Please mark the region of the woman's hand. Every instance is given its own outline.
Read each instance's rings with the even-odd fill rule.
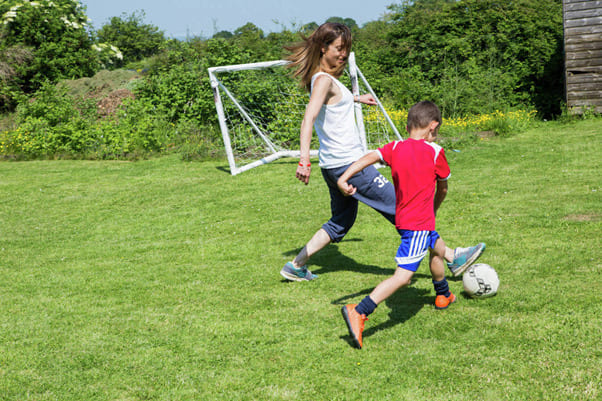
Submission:
[[[296,178],[302,182],[306,185],[308,184],[311,172],[311,163],[304,164],[300,161],[297,167],[296,174]]]
[[[359,96],[358,95],[359,102],[364,104],[371,105],[376,105],[377,103],[375,99],[371,94],[367,93]]]

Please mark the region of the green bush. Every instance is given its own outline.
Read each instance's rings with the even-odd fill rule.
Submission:
[[[508,2],[493,0],[418,0],[393,6],[389,23],[373,24],[359,38],[366,42],[357,47],[361,51],[360,66],[369,79],[383,77],[384,86],[378,85],[397,108],[407,108],[416,101],[427,99],[435,101],[448,114],[455,116],[478,113],[489,113],[499,109],[524,106],[535,107],[544,116],[559,115],[562,98],[562,43],[563,39],[562,4],[559,0],[523,0]],[[378,47],[374,49],[368,41],[373,38]]]
[[[222,144],[207,67],[272,60],[284,57],[283,46],[297,41],[310,25],[267,34],[250,22],[228,34],[217,34],[211,39],[166,40],[157,28],[143,23],[144,11],[116,18],[96,32],[87,32],[83,10],[75,0],[38,1],[7,0],[0,2],[0,111],[11,110],[20,105],[13,124],[1,133],[0,154],[6,157],[61,157],[130,158],[157,152],[182,152],[184,159],[201,158],[221,154]],[[381,19],[353,28],[354,48],[360,68],[383,103],[395,110],[405,110],[418,100],[430,99],[438,104],[447,118],[484,115],[491,117],[498,110],[537,109],[540,117],[547,118],[562,113],[562,9],[560,0],[522,0],[507,2],[492,0],[414,0],[391,5]],[[101,64],[112,69],[120,63],[138,69],[137,80],[117,85],[134,93],[135,99],[127,101],[115,115],[100,118],[93,102],[85,97],[108,94],[116,88],[104,83],[81,92],[71,89],[70,95],[49,87],[61,79],[91,76]],[[267,87],[235,94],[259,106],[262,116],[283,142],[297,143],[299,127],[285,119],[290,112],[285,104],[266,104],[263,94]],[[480,130],[501,135],[523,129],[515,121],[494,117],[473,124],[468,131],[462,124],[442,127],[454,138],[469,137]],[[239,79],[259,81],[246,75]]]
[[[76,104],[72,98],[66,94],[66,89],[58,89],[54,85],[46,84],[38,91],[33,98],[20,104],[17,110],[16,121],[18,126],[15,130],[3,132],[3,155],[14,155],[20,158],[49,157],[56,155],[76,155],[86,148],[88,139],[86,134],[89,124],[87,119],[95,114],[94,105],[88,101],[82,101]]]
[[[18,0],[5,0],[0,3],[0,66],[0,70],[8,71],[7,75],[0,78],[3,84],[0,93],[0,110],[12,110],[21,100],[20,94],[33,93],[46,82],[54,82],[66,78],[77,78],[93,74],[99,66],[98,55],[92,47],[92,41],[86,29],[87,18],[78,2],[74,0],[40,0],[33,2]],[[14,57],[16,50],[21,57]]]
[[[155,26],[144,23],[145,12],[141,10],[128,15],[124,13],[121,17],[112,17],[109,23],[101,27],[96,33],[98,40],[101,42],[110,44],[117,47],[122,55],[120,62],[114,65],[116,68],[132,62],[138,61],[156,54],[162,50],[166,40],[163,33]]]
[[[43,158],[92,158],[96,159],[117,158],[134,158],[165,150],[175,134],[175,128],[164,115],[156,113],[152,104],[137,100],[127,100],[115,114],[101,119],[97,113],[96,103],[91,99],[76,98],[68,94],[66,87],[59,88],[52,85],[45,85],[32,99],[21,104],[17,109],[16,122],[17,128],[0,133],[0,156],[22,159]]]
[[[225,156],[225,153],[219,128],[215,125],[201,126],[189,121],[184,121],[179,123],[176,128],[174,140],[170,147],[181,156],[185,161],[212,159]]]

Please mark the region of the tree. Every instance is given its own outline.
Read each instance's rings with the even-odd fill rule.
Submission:
[[[234,32],[234,36],[246,38],[250,40],[254,40],[263,39],[264,35],[263,31],[253,23],[248,22],[244,25],[238,28]]]
[[[269,43],[265,41],[264,32],[258,27],[250,22],[234,30],[232,40],[233,44],[237,46],[242,52],[249,54],[262,55],[268,52]]]
[[[92,46],[93,42],[86,28],[87,18],[79,2],[72,0],[40,0],[36,1],[14,0],[5,0],[0,3],[0,69],[4,72],[0,72],[0,110],[11,110],[20,94],[34,92],[46,81],[54,82],[66,78],[78,78],[91,75],[98,69],[98,57]]]
[[[417,0],[411,5],[405,4],[395,16],[388,36],[389,48],[397,56],[398,64],[390,68],[399,71],[415,70],[425,80],[421,97],[428,97],[438,102],[446,112],[453,114],[488,112],[496,109],[527,104],[534,106],[545,115],[558,114],[562,97],[562,86],[556,74],[561,70],[562,28],[562,3],[558,0],[519,0],[510,2],[495,0]]]
[[[326,22],[331,22],[343,24],[353,30],[358,28],[358,26],[355,20],[351,18],[333,17],[331,17],[326,20]]]
[[[96,33],[99,41],[116,46],[123,55],[122,65],[131,62],[138,61],[158,53],[162,50],[166,40],[163,33],[155,26],[144,23],[145,12],[141,10],[128,15],[125,13],[120,17],[115,17],[111,18],[109,23],[101,27]]]
[[[234,36],[232,32],[224,30],[223,30],[214,34],[212,38],[217,39],[215,38],[229,39],[233,37]]]
[[[303,34],[308,36],[309,35],[316,30],[319,26],[316,22],[309,22],[311,23],[304,24],[299,30],[299,32]]]

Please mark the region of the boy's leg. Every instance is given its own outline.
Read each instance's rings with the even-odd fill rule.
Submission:
[[[362,347],[362,338],[365,320],[367,320],[367,316],[371,314],[379,304],[390,296],[400,288],[409,284],[420,263],[426,254],[429,242],[427,240],[429,231],[416,231],[398,230],[401,236],[401,242],[396,255],[396,260],[398,267],[393,276],[383,281],[367,296],[357,305],[353,304],[349,304],[342,307],[342,313],[350,334],[358,348]]]
[[[370,297],[377,306],[380,303],[385,300],[402,287],[409,285],[414,274],[414,272],[399,267],[397,267],[393,276],[383,281],[371,292]]]
[[[447,265],[454,276],[459,276],[480,257],[485,250],[486,246],[485,243],[480,243],[474,246],[465,248],[454,248],[456,250],[446,249],[446,255]]]
[[[445,271],[444,256],[447,252],[447,248],[443,240],[440,237],[435,240],[434,247],[430,249],[430,254],[429,265],[433,280],[438,281],[442,281],[445,277]]]
[[[395,225],[395,213],[396,209],[395,200],[395,190],[393,184],[389,181],[373,166],[369,166],[361,172],[357,174],[348,181],[357,188],[357,192],[353,197],[377,211],[391,223]],[[485,248],[485,244],[481,244],[470,248],[459,248],[453,249],[446,247],[445,249],[444,258],[448,263],[450,270],[454,276],[458,276],[471,264],[477,259]]]
[[[446,250],[445,242],[435,233],[437,237],[433,246],[431,247],[429,264],[432,276],[432,279],[436,294],[435,305],[435,309],[446,309],[451,303],[455,302],[456,298],[455,295],[450,292],[448,283],[445,277],[445,268],[444,257]]]
[[[363,337],[364,323],[368,316],[374,311],[378,304],[387,298],[400,288],[409,284],[414,272],[400,268],[397,268],[393,276],[383,281],[374,289],[370,295],[365,297],[358,305],[350,304],[343,306],[341,310],[349,332],[355,344],[358,348],[362,348],[363,342]]]

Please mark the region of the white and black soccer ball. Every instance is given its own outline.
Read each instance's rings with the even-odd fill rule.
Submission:
[[[466,270],[463,276],[463,285],[464,289],[469,296],[475,298],[485,298],[493,296],[496,294],[499,286],[499,279],[496,271],[490,266],[484,263],[479,263],[471,266]]]

